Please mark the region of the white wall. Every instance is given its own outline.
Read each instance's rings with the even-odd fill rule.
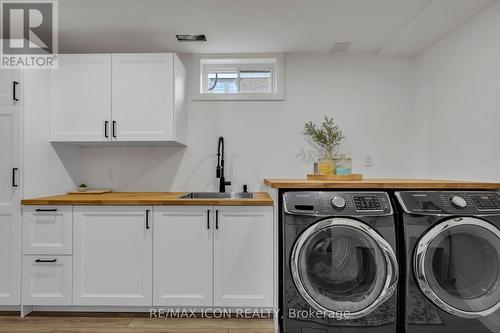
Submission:
[[[49,127],[48,74],[42,71],[27,71],[26,76],[26,98],[24,150],[25,168],[23,175],[25,197],[59,193],[70,190],[81,180],[93,187],[109,187],[115,190],[148,190],[153,191],[216,190],[215,168],[217,139],[220,134],[226,138],[227,176],[234,183],[233,190],[238,190],[242,184],[248,184],[253,191],[264,189],[262,179],[270,177],[303,178],[312,169],[311,148],[302,134],[304,121],[320,122],[324,114],[335,118],[347,137],[344,151],[354,159],[354,171],[362,173],[367,177],[414,177],[500,181],[500,156],[498,152],[500,111],[500,2],[487,9],[414,59],[399,57],[393,58],[373,55],[333,54],[287,54],[285,65],[285,101],[188,101],[189,134],[187,147],[97,147],[81,148],[63,145],[54,146],[49,143]],[[192,76],[193,70],[192,56],[184,55],[183,60]],[[373,158],[373,167],[363,166],[367,155]],[[109,176],[110,168],[113,172],[112,180]]]
[[[416,58],[416,85],[415,102],[416,146],[415,175],[421,177],[467,179],[490,181],[500,181],[500,129],[500,3],[497,2]]]
[[[337,55],[331,54],[287,54],[285,64],[285,101],[192,101],[188,101],[189,123],[188,147],[84,147],[82,154],[81,179],[91,186],[110,187],[116,190],[143,190],[156,191],[193,190],[217,190],[215,175],[217,139],[219,135],[225,136],[227,178],[233,181],[233,190],[239,190],[242,184],[248,184],[251,191],[264,189],[262,180],[269,177],[302,178],[312,170],[312,161],[308,156],[312,149],[302,134],[304,122],[308,119],[319,123],[324,115],[333,116],[347,136],[345,151],[354,158],[354,172],[360,172],[369,177],[411,177],[413,172],[413,124],[414,61],[410,58],[379,57],[374,55]],[[192,56],[184,56],[183,60],[192,76],[193,71]],[[374,167],[363,167],[366,155],[372,156]],[[114,179],[110,180],[108,176],[109,169],[114,169]]]
[[[49,119],[49,74],[47,70],[27,70],[24,74],[23,139],[23,168],[22,172],[23,182],[23,197],[27,198],[62,193],[73,190],[80,177],[80,147],[65,145],[53,146],[50,142]]]

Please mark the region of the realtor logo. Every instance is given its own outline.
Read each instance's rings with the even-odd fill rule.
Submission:
[[[57,35],[57,0],[37,1],[1,1],[2,34],[2,40],[0,52],[1,59],[0,63],[0,67],[5,68],[18,68],[22,69],[37,68],[55,68],[57,65],[57,48],[58,44]]]

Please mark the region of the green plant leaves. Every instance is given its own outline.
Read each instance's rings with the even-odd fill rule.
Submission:
[[[333,118],[329,118],[325,115],[323,124],[319,127],[310,121],[306,122],[304,126],[304,134],[310,136],[313,141],[318,145],[325,150],[325,154],[329,157],[333,159],[334,149],[339,146],[341,141],[345,138],[339,128],[336,124]]]

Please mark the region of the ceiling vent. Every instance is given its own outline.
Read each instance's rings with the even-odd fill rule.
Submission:
[[[351,45],[351,43],[349,42],[336,42],[333,46],[330,51],[333,52],[346,52],[349,48]]]
[[[207,40],[205,35],[203,34],[196,35],[186,34],[179,34],[175,36],[179,42],[183,42],[187,41],[194,42],[206,42]]]

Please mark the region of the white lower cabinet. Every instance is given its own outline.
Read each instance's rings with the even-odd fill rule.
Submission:
[[[22,215],[23,231],[23,254],[61,254],[72,255],[72,206],[24,206]]]
[[[214,303],[212,297],[213,273],[212,256],[213,226],[211,220],[212,207],[200,206],[196,207],[179,207],[168,206],[164,207],[155,207],[154,253],[153,304],[160,306],[210,306]]]
[[[216,306],[227,307],[273,307],[273,207],[244,207],[215,207],[217,227],[215,231],[214,244],[214,302]]]
[[[24,206],[23,211],[23,228],[22,301],[23,305],[127,306],[163,306],[200,308],[211,307],[273,307],[273,207],[249,206],[97,206]],[[7,241],[15,231],[5,229],[5,233]]]
[[[240,307],[273,307],[273,207],[221,206],[202,206],[170,207],[155,207],[154,268],[154,282],[153,287],[154,305],[171,306],[201,306]]]
[[[153,223],[151,213],[153,207],[135,206],[74,206],[73,282],[73,305],[115,306],[152,306],[152,233]]]
[[[39,256],[41,255],[31,256],[25,255],[23,258],[23,290],[22,303],[26,305],[71,305],[72,301],[72,256]]]

